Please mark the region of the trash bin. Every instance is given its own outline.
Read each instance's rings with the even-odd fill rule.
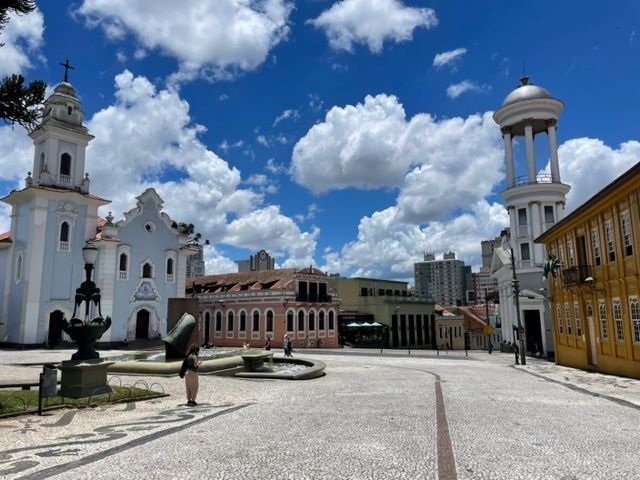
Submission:
[[[52,397],[56,396],[57,392],[57,369],[55,365],[49,364],[45,364],[43,367],[43,371],[40,375],[40,397]]]

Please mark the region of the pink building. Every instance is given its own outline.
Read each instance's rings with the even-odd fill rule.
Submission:
[[[329,278],[323,271],[311,267],[303,269],[283,269],[212,275],[187,279],[187,296],[192,295],[199,299],[201,318],[201,330],[205,342],[217,346],[241,346],[248,342],[252,347],[262,348],[270,337],[272,347],[282,348],[285,333],[292,339],[294,348],[334,348],[338,346],[337,325],[338,299],[328,283]]]

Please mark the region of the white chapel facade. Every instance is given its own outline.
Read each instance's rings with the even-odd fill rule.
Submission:
[[[137,197],[137,205],[125,214],[125,218],[115,223],[110,211],[104,220],[97,210],[111,202],[90,192],[90,180],[86,168],[86,147],[93,137],[83,124],[84,116],[81,103],[73,86],[65,81],[55,87],[53,94],[47,98],[41,125],[30,134],[34,147],[33,168],[26,177],[24,188],[13,191],[1,200],[11,206],[10,231],[0,235],[0,344],[35,346],[67,339],[60,327],[62,318],[70,319],[73,313],[75,290],[84,279],[83,247],[89,243],[99,248],[93,279],[101,290],[103,315],[112,317],[112,326],[101,338],[101,342],[124,342],[139,338],[154,338],[166,332],[167,298],[184,296],[187,257],[194,251],[187,245],[187,238],[162,209],[163,202],[152,187]]]

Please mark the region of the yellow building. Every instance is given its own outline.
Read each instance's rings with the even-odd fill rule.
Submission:
[[[549,274],[549,296],[553,313],[556,351],[556,363],[640,379],[640,243],[640,162],[536,239],[536,243],[544,243],[548,252],[558,258],[561,265],[555,278]]]
[[[332,277],[329,281],[330,286],[336,291],[340,304],[338,319],[339,332],[344,338],[358,334],[367,339],[367,333],[370,346],[375,346],[381,343],[386,347],[397,348],[407,347],[428,348],[442,348],[448,344],[454,349],[464,349],[463,320],[461,316],[440,316],[434,310],[434,303],[429,299],[412,295],[406,282],[357,277],[353,278]],[[358,328],[357,324],[369,324],[373,322],[381,324],[379,332],[374,329],[369,332],[367,327]],[[381,338],[377,339],[378,332]]]

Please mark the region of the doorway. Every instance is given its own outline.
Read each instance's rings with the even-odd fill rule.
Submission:
[[[150,315],[148,310],[143,309],[138,312],[136,318],[136,339],[148,339],[149,325],[149,321]]]
[[[542,340],[542,331],[540,319],[540,314],[539,310],[524,310],[524,318],[526,337],[526,351],[532,354],[538,353],[542,354],[543,345]]]
[[[62,311],[56,310],[50,313],[49,324],[48,337],[47,339],[49,347],[53,347],[62,341],[62,322],[64,315]]]

